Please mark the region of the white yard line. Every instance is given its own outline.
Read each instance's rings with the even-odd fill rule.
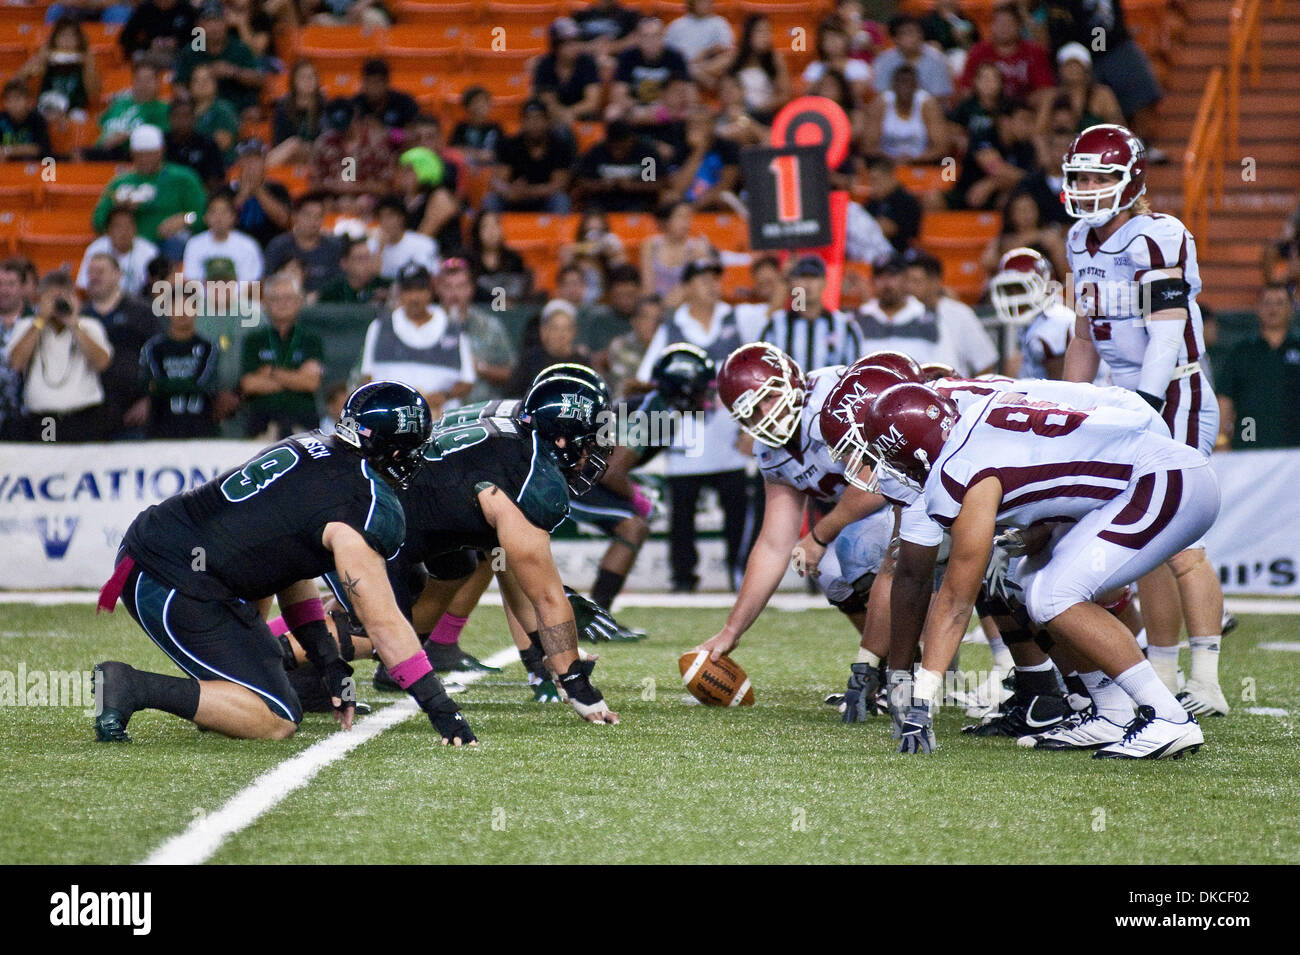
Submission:
[[[210,859],[227,839],[246,828],[273,808],[291,793],[305,786],[324,768],[344,757],[351,751],[390,728],[421,712],[410,697],[385,707],[357,722],[350,732],[336,732],[259,776],[216,811],[196,819],[184,832],[167,840],[141,863],[145,865],[199,865]],[[488,657],[484,662],[491,666],[501,667],[518,660],[517,650],[512,646]],[[457,682],[469,686],[489,675],[482,670],[458,675]],[[430,729],[430,746],[434,738]]]

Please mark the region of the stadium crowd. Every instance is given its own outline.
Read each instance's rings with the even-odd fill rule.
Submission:
[[[690,0],[679,15],[663,17],[605,0],[574,8],[545,27],[545,51],[523,62],[527,92],[508,108],[470,71],[439,79],[457,84],[456,110],[396,81],[391,57],[364,57],[352,93],[338,95],[297,41],[306,29],[402,26],[402,9],[370,0],[212,0],[193,6],[187,0],[73,0],[48,7],[40,46],[3,85],[0,148],[9,163],[120,163],[88,216],[95,235],[74,271],[46,271],[20,255],[0,261],[0,440],[39,440],[52,421],[60,441],[275,435],[326,424],[356,381],[393,376],[417,385],[437,411],[467,400],[517,396],[544,365],[578,359],[602,371],[620,397],[637,393],[637,369],[665,317],[710,324],[716,309],[733,310],[747,336],[774,340],[808,368],[884,347],[928,355],[970,375],[994,369],[1001,356],[968,304],[944,288],[945,264],[920,243],[924,217],[947,210],[990,210],[1002,224],[980,257],[990,275],[1005,251],[1034,247],[1065,275],[1059,157],[1077,131],[1099,122],[1126,122],[1148,142],[1148,161],[1162,161],[1151,113],[1161,94],[1146,56],[1127,33],[1120,4],[1020,0],[995,7],[984,36],[957,0],[938,0],[924,17],[867,18],[860,0],[808,5],[806,62],[756,2],[716,13],[712,0]],[[831,183],[851,190],[847,258],[873,267],[855,310],[822,309],[825,270],[816,260],[750,255],[705,234],[702,217],[746,215],[740,148],[765,141],[777,111],[802,92],[831,97],[849,114],[854,144]],[[1265,259],[1271,281],[1259,295],[1260,334],[1214,357],[1226,406],[1223,442],[1253,447],[1300,445],[1294,422],[1274,412],[1300,398],[1300,344],[1291,325],[1295,224]],[[573,233],[546,236],[558,259],[553,277],[537,273],[508,235],[510,215],[577,216]],[[241,305],[180,307],[182,282],[239,284]],[[1243,445],[1232,421],[1247,417],[1274,422]],[[653,231],[628,237],[616,225],[631,215],[653,216]],[[55,145],[52,130],[70,122],[98,132]],[[1096,28],[1109,32],[1104,52],[1090,52]],[[116,51],[91,44],[92,27],[117,45]],[[959,160],[951,182],[938,174],[949,156]],[[902,172],[930,167],[937,175],[906,181]],[[1265,384],[1259,363],[1277,365]],[[282,174],[305,168],[305,182]]]

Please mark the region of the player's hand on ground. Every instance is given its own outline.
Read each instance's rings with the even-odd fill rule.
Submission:
[[[343,730],[348,730],[352,728],[355,711],[356,692],[352,666],[340,659],[336,659],[325,666],[321,674],[321,678],[330,697],[335,719]]]
[[[695,652],[703,650],[709,651],[711,660],[715,661],[728,654],[738,645],[739,637],[731,634],[724,629],[707,640],[691,649]]]
[[[844,708],[841,722],[850,723],[865,721],[868,716],[877,713],[875,698],[880,686],[879,674],[876,668],[865,662],[851,664],[851,672],[844,696]]]
[[[466,746],[478,746],[478,740],[460,710],[458,708],[453,710],[446,710],[429,713],[429,719],[435,730],[440,735],[443,745],[451,745],[457,747]]]
[[[931,753],[937,745],[932,723],[932,715],[929,705],[913,705],[908,711],[903,721],[901,738],[898,752],[906,754]]]
[[[619,715],[609,709],[601,693],[590,681],[590,676],[594,668],[594,662],[579,659],[573,662],[566,673],[558,677],[556,684],[565,701],[569,703],[582,718],[588,722],[602,724],[615,724],[619,722]]]
[[[826,552],[826,548],[814,540],[811,532],[801,539],[792,553],[791,561],[794,568],[799,575],[815,579],[820,576],[819,564]]]

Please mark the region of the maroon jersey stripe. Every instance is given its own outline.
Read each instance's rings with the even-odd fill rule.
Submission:
[[[1099,533],[1098,538],[1135,550],[1139,550],[1146,546],[1169,525],[1181,500],[1183,483],[1182,472],[1176,470],[1167,472],[1167,482],[1164,496],[1158,513],[1150,525],[1142,531],[1134,533],[1121,533],[1108,529]]]
[[[944,473],[945,489],[959,502],[970,487],[991,476],[997,477],[1002,485],[1004,496],[1029,484],[1068,477],[1091,477],[1123,481],[1128,481],[1132,474],[1132,466],[1123,464],[1091,461],[1070,461],[1057,463],[1019,467],[989,468],[979,471],[964,487]]]
[[[1040,501],[1058,498],[1091,498],[1103,501],[1111,500],[1123,493],[1124,488],[1087,484],[1072,484],[1040,489],[1009,498],[1004,498],[999,508],[999,513],[1007,512],[1019,506]]]
[[[1136,524],[1144,516],[1149,507],[1155,484],[1155,473],[1150,473],[1139,478],[1132,498],[1111,523],[1112,527]]]

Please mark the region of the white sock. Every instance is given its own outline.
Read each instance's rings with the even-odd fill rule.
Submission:
[[[914,704],[928,704],[932,707],[938,702],[943,683],[943,675],[921,667],[917,667],[913,692]]]
[[[1146,654],[1149,661],[1161,681],[1171,692],[1176,693],[1178,689],[1177,684],[1179,649],[1177,645],[1170,647],[1148,644]]]
[[[1010,672],[1015,666],[1014,662],[1004,641],[999,637],[989,639],[989,645],[993,655],[995,668],[1005,673]]]
[[[869,650],[859,646],[857,657],[855,663],[866,663],[873,667],[877,667],[880,662],[880,657]]]
[[[1219,686],[1218,670],[1221,639],[1220,635],[1188,637],[1191,650],[1191,679],[1205,686]]]
[[[1140,706],[1150,706],[1155,712],[1157,717],[1179,723],[1183,722],[1187,719],[1187,715],[1173,694],[1161,681],[1148,661],[1144,660],[1126,670],[1115,678],[1115,682]]]
[[[1099,670],[1086,673],[1080,673],[1080,677],[1093,701],[1099,716],[1103,716],[1111,721],[1123,726],[1130,721],[1133,715],[1133,702],[1120,686]]]
[[[1147,633],[1144,626],[1135,636],[1135,639],[1140,649],[1146,650],[1149,645],[1147,637]]]

